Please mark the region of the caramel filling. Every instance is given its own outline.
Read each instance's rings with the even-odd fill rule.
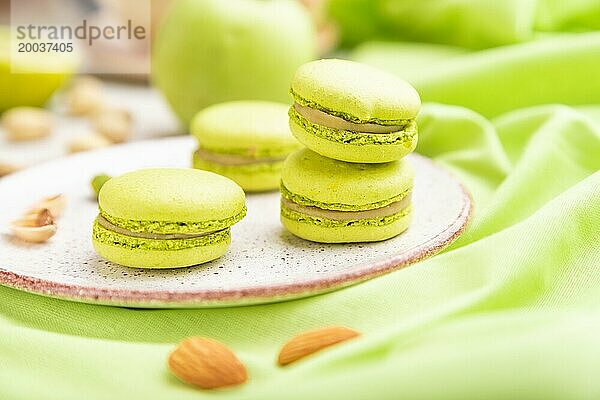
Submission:
[[[409,192],[406,197],[401,200],[380,208],[362,211],[346,211],[328,210],[313,206],[306,206],[300,205],[284,197],[281,198],[282,204],[290,210],[305,214],[310,216],[330,219],[335,220],[353,220],[377,218],[389,216],[398,213],[410,205],[411,195]]]
[[[356,123],[348,121],[336,116],[328,114],[325,112],[295,103],[294,104],[295,111],[312,123],[323,126],[335,129],[364,133],[385,134],[404,130],[404,126],[398,125],[385,126],[372,123]]]
[[[196,151],[196,155],[203,160],[224,165],[249,165],[263,163],[270,163],[279,162],[285,160],[285,157],[274,157],[270,158],[266,157],[262,158],[257,158],[234,154],[227,154],[211,152],[201,148]]]
[[[104,228],[122,235],[138,238],[158,240],[176,240],[196,238],[206,236],[213,234],[219,231],[213,231],[204,233],[192,234],[162,234],[142,233],[129,231],[113,224],[107,220],[100,214],[97,218],[98,224]]]

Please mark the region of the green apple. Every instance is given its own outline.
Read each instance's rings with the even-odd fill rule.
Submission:
[[[388,38],[390,34],[386,33],[385,18],[386,13],[382,11],[382,0],[328,0],[326,3],[326,14],[335,24],[339,30],[342,47],[353,47],[367,40]],[[398,8],[407,2],[393,2]]]
[[[43,106],[51,96],[70,76],[76,67],[75,62],[68,61],[59,65],[48,65],[36,54],[22,56],[19,61],[19,69],[25,71],[32,71],[25,73],[12,73],[10,61],[10,32],[7,26],[0,26],[0,89],[0,113],[8,109],[19,106]],[[41,68],[44,72],[36,72]]]
[[[179,0],[174,5],[158,33],[153,50],[153,80],[182,121],[187,124],[199,110],[212,104],[232,100],[254,99],[289,102],[289,83],[298,66],[313,59],[316,54],[316,37],[310,16],[303,6],[292,0]]]

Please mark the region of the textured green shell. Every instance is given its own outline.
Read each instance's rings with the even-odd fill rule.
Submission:
[[[291,92],[296,101],[303,105],[318,109],[354,122],[363,123],[367,122],[388,125],[396,125],[400,121],[416,118],[421,105],[419,95],[410,84],[393,75],[366,65],[350,61],[334,59],[326,59],[306,63],[297,70],[291,85]]]
[[[240,213],[232,217],[221,220],[194,222],[173,222],[157,221],[129,220],[111,216],[101,210],[100,213],[105,219],[114,225],[132,232],[139,233],[170,234],[190,234],[208,232],[220,230],[230,227],[241,220],[246,214],[246,207]]]
[[[274,172],[278,173],[281,169],[283,165],[283,161],[269,162],[256,163],[240,165],[225,165],[201,159],[194,152],[193,160],[194,168],[202,169],[211,171],[221,175],[227,176],[227,174],[232,172],[239,173],[252,174],[264,172]]]
[[[294,122],[306,131],[311,133],[316,136],[332,141],[350,145],[367,145],[371,144],[380,145],[389,145],[406,144],[409,148],[417,135],[416,120],[402,121],[403,130],[386,134],[382,134],[364,133],[331,128],[313,123],[308,120],[297,112],[295,108],[291,107],[289,111],[290,120]]]
[[[189,169],[165,168],[167,169],[145,169],[132,172],[110,179],[101,189],[99,195],[99,206],[103,216],[118,225],[126,229],[142,232],[167,233],[185,233],[221,229],[240,220],[245,214],[245,195],[242,189],[232,180],[211,172]]]
[[[147,250],[172,251],[211,245],[229,240],[230,236],[230,229],[225,229],[212,234],[195,238],[185,239],[167,240],[140,238],[128,236],[111,231],[103,227],[96,221],[93,226],[93,239],[101,243],[109,244],[115,246],[133,250]]]
[[[301,146],[291,134],[288,124],[287,111],[288,105],[280,103],[261,101],[234,101],[215,105],[204,109],[197,114],[192,121],[190,131],[198,140],[201,147],[215,153],[242,155],[257,157],[268,157],[285,156]]]
[[[408,207],[394,214],[388,216],[372,218],[362,219],[337,220],[321,217],[317,217],[302,213],[288,208],[282,204],[281,207],[281,216],[299,222],[303,222],[322,227],[338,227],[361,226],[366,226],[375,227],[384,226],[393,223],[410,214],[411,210],[411,206]]]
[[[405,198],[410,192],[412,188],[410,188],[399,194],[381,201],[364,205],[354,205],[342,203],[326,203],[310,199],[304,196],[291,193],[282,183],[280,189],[282,196],[297,204],[305,206],[312,206],[327,210],[344,211],[362,211],[380,208],[401,200]]]
[[[408,160],[402,160],[379,164],[349,163],[324,157],[308,149],[302,149],[289,156],[284,163],[282,178],[283,195],[293,201],[303,205],[313,205],[323,208],[342,210],[366,210],[382,207],[403,198],[413,186],[414,171]]]

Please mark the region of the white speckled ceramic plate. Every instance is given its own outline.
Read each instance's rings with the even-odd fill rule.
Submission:
[[[232,228],[232,244],[227,254],[220,259],[206,264],[182,269],[162,270],[146,270],[123,267],[101,259],[94,251],[91,242],[91,225],[97,213],[97,205],[89,187],[90,178],[99,173],[118,174],[135,169],[154,166],[187,166],[194,146],[192,139],[187,137],[135,143],[72,156],[25,170],[0,180],[0,226],[7,227],[10,221],[43,196],[64,192],[69,200],[69,205],[58,223],[58,232],[48,243],[35,245],[17,241],[5,232],[0,239],[0,284],[43,295],[82,302],[124,306],[160,308],[233,306],[289,300],[322,293],[355,284],[402,267],[434,254],[449,244],[461,233],[468,221],[471,209],[471,199],[461,184],[444,170],[419,154],[409,156],[416,170],[415,186],[413,194],[414,219],[409,229],[396,238],[376,243],[334,245],[313,243],[297,238],[286,231],[279,222],[279,196],[277,192],[247,196],[248,216]]]

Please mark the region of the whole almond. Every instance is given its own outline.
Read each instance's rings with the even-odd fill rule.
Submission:
[[[283,366],[291,363],[331,346],[354,338],[361,335],[360,333],[349,328],[341,326],[333,326],[307,331],[302,333],[294,337],[284,344],[279,354],[278,363]]]
[[[221,343],[211,339],[200,337],[192,337],[184,340],[169,356],[168,365],[171,371],[182,381],[198,386],[204,389],[212,389],[243,384],[247,379],[247,372],[245,367],[231,350]]]

